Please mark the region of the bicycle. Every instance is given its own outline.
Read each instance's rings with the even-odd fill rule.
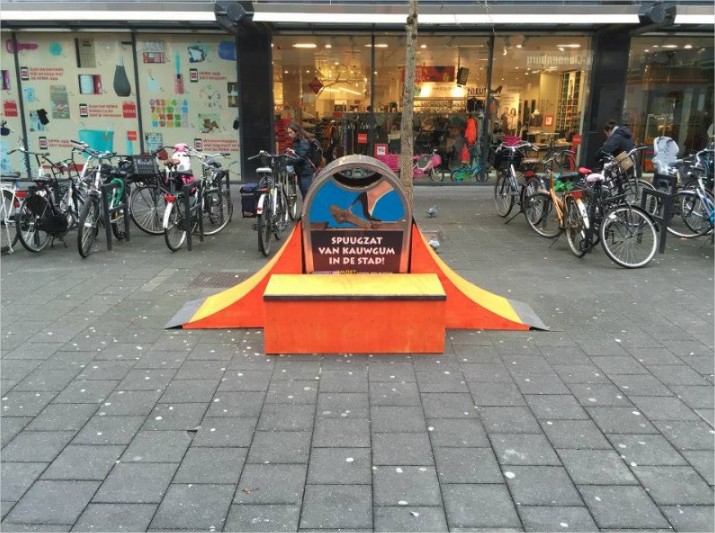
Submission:
[[[567,206],[566,216],[568,223],[567,238],[571,249],[577,257],[582,257],[600,241],[606,255],[615,263],[626,268],[639,268],[648,264],[653,258],[657,250],[658,242],[656,227],[649,213],[637,206],[625,203],[621,195],[613,195],[606,184],[608,180],[606,173],[619,162],[612,160],[605,163],[603,171],[599,173],[589,173],[586,177],[586,182],[592,186],[583,192],[588,196],[587,209],[585,213],[573,203]]]
[[[422,154],[413,156],[413,179],[419,179],[428,176],[433,182],[442,182],[444,178],[444,174],[441,168],[442,159],[437,150],[433,149],[431,154]]]
[[[5,254],[10,254],[14,252],[14,246],[18,243],[19,237],[15,222],[15,212],[26,195],[26,191],[19,190],[19,184],[20,172],[1,176],[2,181],[11,182],[11,186],[0,182],[0,189],[2,192],[2,206],[0,206],[0,253]]]
[[[116,154],[109,152],[99,152],[90,148],[88,144],[75,141],[70,141],[75,149],[87,155],[88,159],[83,172],[90,167],[89,160],[95,160],[97,164],[88,171],[89,188],[86,201],[80,214],[78,227],[77,242],[78,252],[83,259],[88,257],[92,252],[99,230],[99,226],[105,222],[105,207],[102,198],[103,185],[114,185],[109,190],[107,201],[108,214],[111,218],[111,229],[115,237],[119,240],[125,239],[128,235],[119,226],[125,223],[124,216],[127,209],[120,210],[121,206],[128,201],[129,191],[129,185],[125,182],[129,162],[125,160],[121,161],[116,169],[108,163]]]
[[[142,231],[151,235],[164,235],[163,218],[166,207],[165,196],[171,193],[168,178],[168,167],[163,172],[159,170],[156,158],[166,161],[168,157],[165,150],[169,147],[162,146],[144,157],[134,159],[135,172],[141,170],[136,179],[129,198],[129,206],[130,216],[135,225]],[[142,168],[138,169],[138,163]]]
[[[488,179],[487,167],[482,162],[479,144],[477,143],[472,146],[469,150],[471,164],[455,169],[450,172],[450,177],[453,181],[458,183],[469,179],[474,178],[476,182],[485,183]]]
[[[529,196],[524,211],[527,222],[536,233],[547,238],[555,238],[565,231],[568,232],[572,230],[572,222],[567,216],[570,204],[575,203],[578,210],[585,214],[586,207],[582,199],[582,191],[579,187],[579,182],[586,176],[578,172],[559,174],[549,172],[549,179],[546,190],[540,189]]]
[[[526,198],[534,189],[533,185],[528,188],[518,181],[516,173],[524,156],[523,150],[538,150],[530,143],[522,141],[514,145],[508,145],[501,143],[494,153],[494,167],[499,169],[494,191],[497,214],[502,217],[507,217],[515,204],[519,205],[521,210],[526,203]]]
[[[673,213],[667,228],[668,232],[679,237],[688,239],[700,237],[712,232],[715,224],[715,198],[710,190],[706,185],[705,180],[710,178],[707,174],[707,157],[711,158],[713,153],[712,149],[698,151],[693,157],[678,160],[679,163],[689,163],[690,167],[687,173],[687,183],[695,185],[682,188],[673,195]]]
[[[67,247],[64,236],[77,225],[80,215],[80,211],[86,200],[86,190],[80,176],[71,174],[69,160],[57,164],[50,160],[47,153],[31,152],[19,147],[17,151],[34,156],[38,167],[38,175],[33,180],[35,184],[29,187],[24,199],[15,212],[15,224],[18,239],[25,249],[33,253],[38,253],[59,238]],[[49,173],[44,170],[43,162],[48,165]]]
[[[219,233],[232,220],[233,212],[233,206],[230,194],[230,187],[227,171],[223,170],[221,164],[215,159],[219,156],[228,157],[230,153],[212,154],[206,154],[190,149],[190,155],[199,160],[202,166],[202,193],[203,235],[213,235]]]
[[[166,204],[166,208],[164,212],[162,225],[164,230],[164,235],[167,246],[172,252],[178,251],[187,239],[187,231],[194,233],[198,228],[199,238],[203,242],[203,237],[202,190],[202,183],[196,181],[191,171],[179,171],[175,165],[169,161],[166,163],[170,192],[164,195]]]
[[[275,236],[276,241],[280,239],[280,233],[288,227],[289,211],[287,198],[283,183],[274,174],[276,168],[285,163],[286,154],[271,154],[261,150],[258,154],[249,157],[248,160],[261,159],[263,166],[256,169],[258,176],[258,198],[256,206],[257,222],[254,226],[258,233],[258,239],[259,249],[266,258],[271,252],[271,233]]]
[[[548,141],[546,151],[539,161],[539,165],[544,171],[559,172],[571,172],[576,170],[575,152],[569,149],[557,147],[555,145],[556,134],[551,133],[547,134],[541,134],[549,137]]]

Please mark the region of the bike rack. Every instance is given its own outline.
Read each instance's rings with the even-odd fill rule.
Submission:
[[[640,207],[645,211],[649,213],[646,207],[649,197],[653,197],[657,202],[659,207],[657,212],[651,216],[659,225],[660,231],[658,247],[658,253],[663,254],[665,250],[667,232],[667,228],[672,218],[673,210],[673,195],[676,179],[676,177],[662,174],[654,174],[653,183],[656,188],[655,190],[644,188]]]
[[[194,216],[197,217],[199,229],[199,239],[202,243],[204,239],[203,228],[203,212],[202,203],[203,187],[201,181],[195,181],[183,185],[182,190],[182,201],[184,202],[185,212],[190,215],[185,218],[185,229],[187,237],[187,250],[192,252],[192,221]],[[191,210],[191,196],[190,191],[193,187],[197,188],[197,201],[198,203],[193,214]]]
[[[121,210],[123,211],[124,229],[126,242],[130,240],[130,222],[128,200],[127,202],[128,195],[125,194],[119,206],[112,208],[109,207],[109,195],[112,190],[119,187],[119,183],[109,183],[101,186],[101,199],[103,208],[107,245],[107,250],[112,251],[112,240],[111,215]]]

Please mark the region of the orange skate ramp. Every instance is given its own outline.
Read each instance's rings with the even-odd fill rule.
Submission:
[[[412,243],[410,273],[414,274],[427,273],[436,273],[447,295],[445,328],[462,329],[517,330],[539,329],[544,330],[548,329],[528,304],[502,297],[481,288],[467,281],[452,270],[431,248],[415,223],[413,223]]]
[[[246,280],[229,289],[203,299],[187,302],[179,312],[166,324],[165,328],[202,329],[219,329],[264,327],[264,309],[263,294],[272,274],[299,274],[303,273],[302,256],[302,222],[298,222],[282,247],[259,271]]]

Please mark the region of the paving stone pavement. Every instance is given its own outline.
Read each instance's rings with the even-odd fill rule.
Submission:
[[[36,255],[22,251],[2,257],[1,468],[2,531],[121,531],[200,530],[249,531],[557,531],[646,530],[713,531],[713,244],[708,240],[684,241],[668,237],[667,252],[643,270],[626,270],[613,265],[599,248],[580,260],[570,253],[564,238],[548,241],[530,232],[521,214],[506,225],[494,212],[491,187],[417,187],[414,214],[422,229],[439,236],[442,258],[461,275],[489,291],[528,303],[551,330],[522,332],[448,330],[445,354],[265,356],[261,330],[164,331],[163,326],[187,301],[211,295],[263,266],[250,220],[235,219],[225,233],[194,244],[194,251],[169,252],[162,239],[133,230],[130,242],[116,243],[111,253],[100,243],[97,253],[82,261],[72,240]],[[426,216],[430,205],[438,206],[437,217]]]

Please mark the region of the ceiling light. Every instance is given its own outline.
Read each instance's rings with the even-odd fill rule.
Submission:
[[[715,14],[714,16],[711,9],[709,14],[676,14],[674,22],[677,25],[711,25],[715,24]],[[421,17],[420,18],[420,22],[422,22]]]
[[[302,49],[313,49],[317,47],[318,46],[314,43],[296,43],[292,45],[292,47]]]
[[[202,11],[174,11],[170,13],[166,11],[135,11],[96,10],[88,9],[84,10],[38,11],[4,9],[0,14],[0,20],[9,21],[99,21],[113,20],[134,21],[158,21],[165,22],[169,17],[174,21],[211,22],[215,22],[216,18],[214,12]]]
[[[672,49],[678,48],[678,45],[672,44],[667,44],[662,46],[663,48]]]
[[[690,44],[687,44],[682,48],[687,49],[691,49],[694,47]]]
[[[384,43],[376,43],[374,46],[376,48],[388,48],[388,44]],[[371,48],[373,45],[371,44],[366,44],[365,47]]]
[[[324,46],[327,49],[333,48],[331,47],[333,46],[329,43]]]
[[[277,22],[300,23],[329,24],[406,24],[407,13],[399,14],[373,13],[336,13],[294,12],[282,12],[256,11],[253,16],[253,22]]]
[[[581,44],[571,43],[573,44],[557,44],[556,46],[559,48],[581,48]]]
[[[525,13],[523,14],[429,14],[419,15],[419,24],[523,24],[530,25],[585,24],[591,25],[598,24],[639,24],[638,14],[589,13],[585,18],[583,13],[562,14]]]
[[[420,48],[425,49],[427,48],[427,45],[426,44],[422,44],[421,46],[420,44]]]

